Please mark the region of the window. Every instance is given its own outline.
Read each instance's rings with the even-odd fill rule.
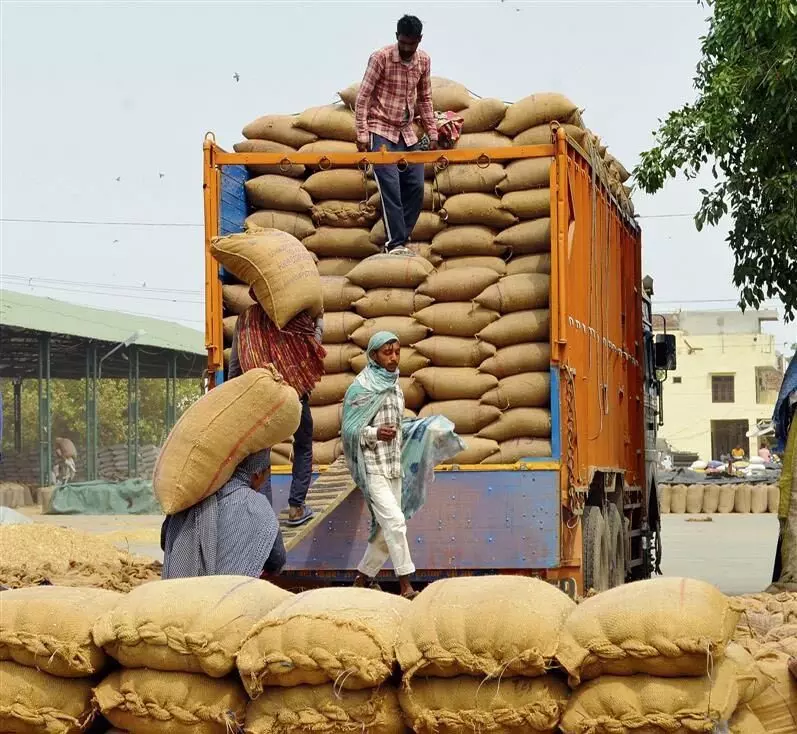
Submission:
[[[712,375],[712,403],[733,403],[735,399],[734,375]]]
[[[673,383],[676,384],[681,384],[682,382],[682,378],[679,376],[675,377],[673,377]]]

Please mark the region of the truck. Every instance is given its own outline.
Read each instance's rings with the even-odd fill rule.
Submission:
[[[514,161],[539,157],[550,158],[550,314],[551,456],[526,458],[510,465],[449,465],[438,467],[426,506],[409,522],[408,535],[419,582],[430,582],[441,577],[498,573],[531,575],[549,581],[574,597],[656,574],[661,554],[661,531],[656,478],[656,436],[661,409],[662,371],[672,364],[675,349],[672,337],[654,338],[650,282],[643,288],[640,228],[630,208],[620,202],[594,157],[554,124],[550,144],[493,148],[397,153],[301,152],[295,153],[227,152],[209,134],[204,143],[204,172],[206,336],[209,390],[224,381],[222,286],[228,276],[209,253],[213,238],[241,231],[249,210],[244,185],[249,175],[247,166],[304,164],[319,169],[405,162],[444,165]],[[333,478],[332,490],[321,493],[329,500],[299,542],[286,543],[290,550],[284,577],[299,583],[343,583],[352,578],[367,541],[369,516],[360,493]],[[274,507],[286,504],[290,467],[273,467]],[[333,473],[336,477],[347,474],[342,464]],[[320,478],[328,467],[317,467]]]

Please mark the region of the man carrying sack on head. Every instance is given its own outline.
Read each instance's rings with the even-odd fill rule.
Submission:
[[[397,22],[396,43],[371,54],[356,100],[355,115],[358,151],[417,151],[419,142],[413,124],[417,111],[429,140],[428,149],[438,148],[438,130],[431,98],[430,56],[418,48],[422,38],[423,23],[416,17],[405,15]],[[395,164],[374,166],[374,172],[380,195],[387,238],[386,251],[391,252],[407,244],[422,209],[424,189],[424,169],[422,164],[405,165],[401,169]]]
[[[326,352],[321,345],[323,333],[323,316],[314,319],[306,312],[301,313],[280,329],[270,320],[258,302],[240,315],[236,323],[229,363],[228,377],[231,379],[251,369],[272,364],[288,385],[294,388],[300,397],[302,405],[301,421],[294,436],[292,474],[292,480],[289,497],[289,517],[285,524],[296,527],[312,519],[313,512],[305,503],[312,476],[313,421],[309,403],[309,394],[324,373],[323,360]],[[270,485],[265,490],[270,498]]]

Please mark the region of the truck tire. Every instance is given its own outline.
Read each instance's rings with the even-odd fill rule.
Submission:
[[[584,509],[582,520],[583,542],[583,567],[584,589],[585,593],[591,590],[599,592],[609,589],[609,549],[607,525],[600,508],[596,506],[589,506]]]
[[[624,519],[616,505],[612,504],[609,508],[607,528],[609,543],[609,584],[610,588],[622,585],[625,581],[626,570],[625,566]]]

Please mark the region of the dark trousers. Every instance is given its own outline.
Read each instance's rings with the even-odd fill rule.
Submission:
[[[287,556],[281,531],[277,535],[274,545],[264,565],[264,572],[272,575],[280,573],[286,562]]]
[[[293,507],[301,507],[305,502],[312,476],[313,421],[309,403],[309,394],[301,398],[302,411],[299,427],[294,435],[293,454],[292,479],[289,497],[289,505]]]
[[[383,216],[387,238],[386,249],[389,251],[407,243],[422,210],[424,190],[424,168],[422,164],[408,165],[401,170],[398,165],[374,165],[374,173],[382,202]],[[384,137],[371,133],[371,151],[380,151],[383,147],[388,151],[413,151],[416,146],[407,146],[401,136],[398,143],[393,143]]]

